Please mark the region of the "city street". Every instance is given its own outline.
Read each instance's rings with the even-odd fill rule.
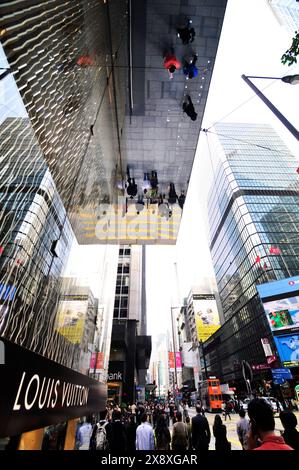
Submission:
[[[228,417],[226,423],[223,416],[223,424],[225,424],[227,429],[227,437],[231,444],[231,450],[241,450],[241,445],[238,439],[236,428],[236,424],[239,419],[239,414],[231,414],[231,421]],[[211,437],[210,450],[215,450],[215,440],[213,436],[213,432],[212,427],[213,427],[214,419],[216,415],[215,413],[206,413],[207,418],[210,426],[211,433]],[[277,413],[275,416],[275,428],[278,434],[283,428]],[[189,408],[188,412],[191,419],[196,415],[195,408]],[[299,411],[295,412],[297,418],[299,422]]]
[[[261,450],[299,450],[299,378],[299,119],[295,85],[299,83],[299,0],[72,0],[0,1],[0,371],[0,455],[11,459],[12,451],[39,451],[32,459],[49,460],[48,452],[53,449],[59,463],[67,458],[60,451],[91,450],[80,455],[83,465],[99,464],[96,451],[110,454],[100,464],[123,464],[131,468],[143,464],[197,464],[197,456],[180,456],[190,447],[206,449],[217,450],[206,458],[224,465],[221,449],[243,450],[236,430],[239,423],[242,444],[246,447],[249,423],[231,410],[249,410],[251,416],[249,447]],[[230,465],[234,459],[261,460],[260,453],[226,454]],[[206,413],[206,419],[196,415],[196,405],[218,413]],[[135,451],[149,451],[154,454],[131,458]],[[162,451],[174,447],[173,456],[164,456]],[[298,409],[279,414],[283,407]],[[188,428],[179,420],[188,419]],[[79,462],[77,451],[71,458]]]

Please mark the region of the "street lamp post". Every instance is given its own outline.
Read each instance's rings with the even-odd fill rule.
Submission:
[[[171,316],[172,334],[173,346],[174,364],[175,373],[174,388],[174,392],[178,383],[177,374],[176,359],[175,342],[174,324],[173,319],[173,310],[181,307],[171,307]]]
[[[206,360],[204,349],[203,342],[204,341],[200,340],[199,341],[201,348],[201,354],[203,359],[204,365],[205,376],[205,380],[209,379],[208,378],[208,374]]]
[[[299,141],[299,132],[272,103],[252,82],[249,78],[270,79],[275,79],[280,80],[286,83],[293,84],[299,84],[299,75],[291,75],[280,78],[281,77],[273,77],[251,76],[247,76],[243,74],[241,77],[249,86],[256,94],[267,106],[275,115],[282,123],[292,134]]]

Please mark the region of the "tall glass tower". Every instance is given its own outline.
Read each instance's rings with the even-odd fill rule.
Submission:
[[[210,246],[225,322],[224,326],[206,343],[212,343],[216,336],[224,335],[218,350],[219,354],[223,359],[224,369],[226,361],[238,363],[241,359],[264,362],[264,356],[260,340],[262,336],[271,337],[264,313],[256,291],[255,285],[299,274],[299,185],[297,172],[298,162],[275,132],[269,125],[230,123],[222,123],[215,126],[219,153],[221,161],[216,169],[209,197],[208,206],[210,230]]]
[[[269,5],[277,19],[280,24],[287,29],[290,33],[294,33],[298,29],[299,21],[299,3],[293,0],[268,0]]]
[[[298,274],[299,268],[299,245],[298,241],[299,221],[299,185],[296,170],[298,162],[271,127],[257,124],[225,124],[215,125],[222,152],[221,162],[216,172],[209,198],[209,210],[211,249],[220,295],[223,305],[225,319],[229,318],[240,305],[255,295],[254,284],[279,279]]]

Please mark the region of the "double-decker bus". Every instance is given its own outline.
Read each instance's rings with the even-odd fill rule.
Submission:
[[[208,411],[213,412],[222,412],[222,398],[220,386],[220,380],[215,377],[209,377],[206,381],[202,382],[200,389],[200,397],[202,406]]]

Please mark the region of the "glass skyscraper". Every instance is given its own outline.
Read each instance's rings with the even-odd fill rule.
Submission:
[[[220,156],[221,161],[215,173],[209,197],[208,207],[210,227],[210,246],[225,322],[221,329],[206,342],[206,347],[210,352],[210,367],[216,358],[212,344],[218,337],[218,347],[214,345],[223,361],[223,370],[218,372],[223,375],[229,371],[228,364],[236,363],[236,370],[241,359],[248,359],[251,363],[264,361],[264,356],[260,340],[262,336],[272,339],[256,289],[255,285],[299,274],[299,186],[297,172],[298,162],[272,128],[267,125],[260,124],[218,123],[215,127],[218,140],[215,149]]]
[[[295,33],[295,31],[298,31],[299,19],[299,3],[294,0],[268,0],[269,5],[280,24],[284,27],[291,33]]]
[[[60,275],[67,258],[73,235],[66,213],[29,121],[27,118],[7,118],[0,126],[1,141],[0,148],[2,158],[0,194],[1,203],[0,210],[0,334],[5,338],[56,361],[69,365],[73,345],[56,332],[54,326],[60,286]]]
[[[74,0],[70,2],[59,0],[48,2],[39,0],[32,2],[21,1],[16,4],[8,2],[0,6],[0,31],[3,54],[11,73],[1,81],[5,85],[13,75],[37,139],[77,238],[79,242],[90,243],[90,238],[84,238],[85,230],[84,222],[91,217],[100,204],[114,202],[114,194],[117,180],[122,180],[120,138],[124,119],[127,69],[127,2],[123,0],[114,0],[107,2]]]

